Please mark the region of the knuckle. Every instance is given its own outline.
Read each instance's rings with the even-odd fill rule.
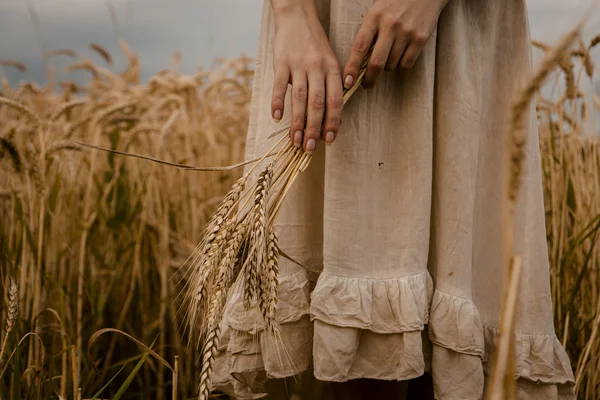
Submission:
[[[282,98],[276,97],[277,98],[273,98],[271,103],[273,108],[278,108],[283,106],[284,104],[284,102]]]
[[[384,13],[383,12],[382,8],[380,7],[375,6],[370,12],[367,16],[366,19],[369,20],[369,19],[374,22],[376,21],[380,21]]]
[[[400,35],[408,38],[412,37],[413,31],[412,27],[408,26],[406,23],[402,23],[400,20],[395,27],[395,31],[399,33]]]
[[[294,116],[292,122],[292,130],[294,131],[300,129],[302,129],[304,126],[304,118],[300,116]]]
[[[293,91],[294,95],[294,99],[298,101],[302,102],[306,101],[307,97],[307,91],[305,87],[296,87]]]
[[[323,57],[319,52],[308,57],[306,62],[309,67],[320,67],[323,63]]]
[[[427,42],[429,38],[427,34],[424,32],[415,32],[412,39],[415,43],[421,46],[424,46]]]
[[[308,127],[306,130],[305,135],[307,138],[311,138],[315,139],[319,137],[320,135],[320,129],[313,127]]]
[[[353,50],[359,53],[366,53],[368,49],[369,44],[364,36],[360,35],[361,36],[357,36],[353,44]]]
[[[400,29],[401,29],[402,25],[401,20],[392,15],[384,17],[384,18],[382,22],[382,27],[387,30],[390,31],[394,31]]]
[[[380,57],[375,57],[377,58],[372,59],[369,64],[372,69],[376,71],[382,71],[385,66],[386,60]]]
[[[404,69],[410,68],[414,65],[415,59],[411,57],[412,58],[409,58],[403,59],[401,63],[400,64],[401,68],[406,68]]]
[[[280,56],[275,56],[273,62],[274,65],[276,70],[280,67],[283,67],[288,64],[288,60],[286,57]]]
[[[334,58],[332,59],[330,58],[326,60],[324,64],[327,70],[332,72],[339,73],[339,72],[341,68],[340,63]]]
[[[315,109],[319,109],[323,108],[325,104],[324,101],[324,97],[322,94],[318,93],[313,95],[312,94],[310,101],[311,108]]]
[[[343,105],[343,97],[341,94],[337,93],[329,96],[328,100],[328,104],[327,104],[329,108],[338,109],[342,107]]]
[[[379,1],[375,3],[371,9],[371,11],[369,14],[370,16],[376,18],[380,18],[384,15],[385,11],[389,6],[389,2],[383,1]]]
[[[281,92],[287,89],[288,84],[281,79],[280,80],[276,80],[274,83],[274,90],[278,92]]]
[[[336,131],[339,129],[340,125],[340,118],[330,117],[329,119],[328,117],[326,124],[328,128],[326,129]]]
[[[302,65],[305,60],[300,54],[295,54],[289,57],[289,64],[288,62],[291,71],[293,72],[295,68],[297,71]]]

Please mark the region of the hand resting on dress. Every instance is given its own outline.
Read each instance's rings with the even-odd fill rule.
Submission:
[[[350,55],[344,70],[344,85],[349,88],[356,82],[362,62],[370,49],[374,47],[363,82],[363,87],[372,88],[383,70],[390,71],[403,68],[411,68],[424,48],[435,29],[440,15],[448,0],[374,0],[373,4],[364,17],[361,27],[353,43]]]
[[[275,18],[274,63],[274,76],[271,111],[275,120],[281,119],[284,111],[284,99],[288,89],[288,84],[291,84],[291,137],[297,146],[303,145],[307,153],[313,153],[322,134],[326,143],[332,143],[338,132],[343,104],[343,91],[341,67],[331,48],[328,38],[320,22],[314,0],[271,0]]]

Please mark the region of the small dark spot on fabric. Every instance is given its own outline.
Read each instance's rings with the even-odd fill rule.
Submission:
[[[379,162],[378,165],[379,169],[382,170],[383,170],[384,164],[383,162]]]
[[[453,276],[454,275],[454,271],[453,273],[452,271],[448,273],[448,276]]]

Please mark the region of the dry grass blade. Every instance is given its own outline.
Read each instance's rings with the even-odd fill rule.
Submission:
[[[141,159],[175,167],[179,169],[193,171],[204,171],[206,172],[213,171],[217,172],[234,170],[245,166],[251,164],[261,161],[263,157],[250,160],[227,166],[216,166],[200,167],[170,162],[147,156],[106,148],[87,143],[83,143],[78,141],[72,141],[77,145],[107,152]],[[267,154],[268,158],[274,154]]]
[[[28,116],[35,125],[36,128],[42,124],[40,119],[32,109],[25,105],[19,102],[0,96],[0,105],[4,105],[8,107],[12,108]]]
[[[11,353],[6,361],[2,370],[0,370],[0,379],[2,377],[10,365],[11,360],[24,342],[27,338],[31,337],[36,338],[41,348],[41,364],[42,366],[45,359],[45,348],[42,340],[38,334],[31,332],[29,332],[22,337],[17,344]]]
[[[44,54],[45,57],[66,56],[71,57],[77,57],[77,53],[72,50],[68,49],[50,49],[52,50],[45,51]]]
[[[112,65],[112,58],[109,52],[104,48],[98,44],[96,43],[92,43],[88,46],[97,53],[105,60],[108,65]]]
[[[516,399],[515,395],[516,386],[514,370],[515,354],[515,348],[516,344],[515,339],[514,327],[517,309],[519,288],[521,280],[521,257],[515,256],[511,261],[510,275],[508,281],[505,300],[503,303],[503,310],[502,319],[500,327],[500,337],[497,345],[495,351],[492,380],[487,393],[487,400],[495,400]]]
[[[18,61],[10,60],[0,60],[0,66],[7,67],[11,67],[17,69],[21,72],[23,72],[23,73],[27,71],[27,67],[22,63]]]
[[[101,336],[107,333],[116,333],[124,336],[135,343],[155,358],[165,366],[173,372],[173,367],[163,358],[148,346],[142,342],[135,338],[129,334],[120,330],[112,328],[106,328],[100,330],[96,332],[89,338],[88,343],[88,358],[91,359],[92,358],[91,349],[93,345],[99,338]]]

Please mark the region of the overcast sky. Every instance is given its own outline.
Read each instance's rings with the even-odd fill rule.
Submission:
[[[173,51],[180,51],[182,55],[182,71],[187,74],[195,71],[197,65],[209,66],[216,57],[235,57],[244,52],[251,56],[255,56],[259,29],[262,0],[112,0],[119,22],[122,37],[141,58],[143,80],[162,69],[170,67]],[[102,63],[101,59],[87,48],[90,42],[99,43],[113,53],[117,62],[116,68],[122,67],[122,60],[116,46],[116,37],[105,0],[28,0],[39,16],[42,42],[48,49],[65,48],[73,50],[81,57],[91,57],[95,62]],[[0,59],[20,60],[30,69],[26,76],[9,68],[0,69],[0,75],[5,72],[12,81],[28,78],[43,82],[44,76],[41,60],[41,48],[28,12],[26,0],[0,0]],[[552,42],[577,22],[593,0],[527,0],[533,38]],[[588,36],[600,32],[600,11],[595,11],[588,23]],[[63,68],[71,61],[63,56],[53,59],[56,68]]]

